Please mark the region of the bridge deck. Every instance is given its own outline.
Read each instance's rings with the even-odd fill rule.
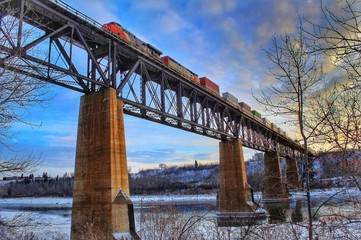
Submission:
[[[260,118],[214,94],[199,84],[190,80],[178,72],[166,66],[160,58],[148,53],[135,45],[103,30],[101,24],[59,0],[8,0],[0,4],[0,16],[2,20],[11,17],[19,19],[19,27],[11,30],[12,34],[6,35],[9,30],[1,24],[1,33],[5,38],[5,44],[0,46],[0,67],[87,94],[109,87],[117,89],[118,98],[124,102],[124,113],[206,136],[222,140],[227,139],[241,139],[243,146],[262,151],[278,151],[281,156],[297,157],[302,153],[303,149],[300,145],[263,122]],[[22,40],[29,29],[39,31],[38,35],[30,39]],[[45,54],[39,56],[34,53],[33,49],[41,49]],[[21,64],[12,64],[19,59]],[[10,38],[17,35],[17,39]]]

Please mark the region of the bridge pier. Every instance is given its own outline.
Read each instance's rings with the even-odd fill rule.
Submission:
[[[247,181],[247,179],[241,140],[236,140],[230,141],[222,140],[219,145],[220,165],[220,181],[219,204],[219,211],[217,221],[219,226],[239,226],[247,222],[256,220],[255,205],[252,201],[252,193]]]
[[[88,95],[84,95],[81,99],[79,116],[75,171],[74,191],[72,213],[71,240],[85,239],[90,234],[96,238],[107,239],[115,239],[113,233],[124,233],[125,239],[130,239],[130,232],[135,232],[132,208],[132,203],[129,197],[128,173],[124,130],[123,103],[116,98],[116,90],[108,88]]]
[[[293,159],[289,157],[287,157],[286,160],[286,169],[287,187],[290,189],[301,189],[301,182],[299,177],[298,164],[296,159]]]
[[[287,191],[286,187],[283,181],[281,166],[280,161],[280,157],[278,152],[265,152],[264,157],[264,182],[263,201],[267,202],[271,201],[272,202],[281,202],[289,200],[289,195]]]

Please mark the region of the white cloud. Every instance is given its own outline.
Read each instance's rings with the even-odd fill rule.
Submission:
[[[115,1],[114,2],[109,0],[108,1],[88,0],[70,0],[72,1],[68,1],[68,4],[86,15],[102,24],[102,23],[106,23],[112,21],[121,22],[117,14],[116,13],[118,5],[119,7],[119,2]]]
[[[200,15],[201,14],[222,15],[224,15],[231,11],[235,9],[237,2],[236,0],[213,0],[211,1],[194,1],[195,3],[195,7],[198,7]]]
[[[139,1],[132,1],[132,3],[131,3],[135,9],[139,10],[152,11],[164,11],[170,8],[170,6],[171,2],[167,0],[149,0],[143,1],[145,0],[141,0]]]
[[[157,25],[158,25],[162,32],[169,33],[174,33],[190,27],[190,24],[181,17],[180,15],[173,11],[166,11],[159,15],[156,21],[157,21]]]

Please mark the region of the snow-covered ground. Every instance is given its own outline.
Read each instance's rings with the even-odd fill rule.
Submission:
[[[0,214],[2,218],[13,217],[18,214],[22,214],[24,218],[30,221],[38,221],[40,224],[31,229],[43,237],[41,239],[53,239],[53,235],[61,235],[63,239],[69,239],[70,233],[72,198],[65,198],[53,197],[49,198],[44,197],[40,198],[18,198],[0,199]],[[189,209],[193,206],[200,206],[204,207],[204,212],[216,206],[216,194],[210,194],[208,195],[170,195],[148,196],[132,196],[131,198],[135,207],[135,220],[139,221],[142,209],[152,205],[170,205],[187,206],[184,211],[189,211],[185,214],[191,215],[194,211]],[[337,214],[349,214],[359,219],[361,216],[353,209],[354,205],[348,207],[347,203],[353,199],[360,198],[358,189],[353,188],[344,190],[337,188],[325,190],[315,190],[310,194],[314,200],[319,203],[334,195],[338,203],[345,202],[341,212],[339,204],[335,207],[331,206],[324,207],[320,212],[324,216],[333,216]],[[360,223],[356,223],[352,220],[348,219],[347,226],[354,230],[357,234],[355,239],[361,239]],[[346,218],[334,223],[332,219],[325,218],[315,223],[318,227],[324,219],[327,224],[335,225],[340,223],[344,227]],[[305,193],[298,192],[293,194],[293,199],[298,200],[305,200]],[[255,195],[256,202],[261,200],[261,193],[257,192]],[[262,231],[266,231],[267,227],[272,226],[265,224]],[[302,236],[308,231],[300,230]],[[207,216],[213,219],[215,214],[211,214]],[[290,209],[294,208],[293,204]]]

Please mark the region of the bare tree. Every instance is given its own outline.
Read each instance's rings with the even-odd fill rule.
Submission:
[[[29,172],[34,170],[40,165],[40,160],[31,153],[27,153],[23,152],[15,154],[12,151],[12,147],[8,142],[16,136],[10,132],[15,123],[22,123],[32,125],[32,123],[23,118],[25,114],[30,112],[31,108],[37,105],[44,106],[44,104],[50,100],[49,93],[50,89],[45,83],[18,72],[12,71],[12,68],[23,69],[29,70],[29,65],[23,60],[19,58],[14,54],[5,53],[2,49],[8,48],[15,49],[15,51],[20,51],[22,44],[28,42],[36,33],[31,26],[24,26],[21,37],[17,33],[19,30],[19,22],[16,18],[11,17],[12,9],[6,9],[0,4],[1,17],[0,18],[0,147],[10,150],[7,156],[3,150],[0,154],[0,175],[5,175]],[[28,221],[26,215],[20,214],[12,218],[5,218],[0,216],[0,235],[7,239],[36,239],[31,228],[40,224],[45,224],[38,221]],[[33,66],[31,71],[38,71]]]
[[[26,153],[19,156],[9,157],[8,158],[0,155],[0,157],[5,157],[0,159],[0,174],[5,175],[21,173],[36,171],[41,162],[40,159],[36,158],[33,154],[29,153]]]
[[[310,43],[310,46],[315,53],[326,53],[336,68],[341,68],[345,70],[349,77],[350,78],[346,78],[348,87],[354,87],[361,88],[361,36],[361,2],[358,0],[339,0],[334,8],[328,8],[326,4],[321,3],[321,8],[323,19],[320,23],[316,23],[306,20],[312,27],[306,29],[302,29]]]
[[[352,177],[354,183],[361,192],[361,186],[358,178],[361,175],[358,164],[359,159],[355,159],[354,156],[356,152],[361,150],[361,103],[360,88],[350,88],[346,85],[340,83],[331,90],[318,93],[317,102],[316,100],[319,116],[325,119],[321,128],[318,129],[318,134],[321,141],[328,143],[323,145],[323,152],[334,151],[342,153],[341,162],[340,162],[348,175]]]
[[[342,151],[343,155],[343,160],[346,168],[349,172],[359,190],[361,190],[360,184],[357,180],[357,175],[361,175],[354,167],[350,158],[353,153],[361,150],[361,124],[360,120],[361,112],[361,55],[361,2],[357,0],[343,0],[338,2],[336,9],[330,9],[324,4],[321,5],[323,20],[319,25],[308,20],[312,27],[311,29],[301,29],[313,45],[309,45],[316,54],[326,54],[332,61],[336,70],[345,72],[346,77],[338,78],[334,81],[335,85],[326,92],[319,94],[317,101],[318,108],[320,109],[319,114],[325,117],[326,121],[320,131],[320,135],[324,136],[324,140],[329,143],[326,150]],[[327,117],[325,116],[327,111]]]
[[[202,214],[193,214],[189,217],[187,217],[175,210],[174,206],[170,205],[163,207],[158,207],[154,206],[150,208],[145,211],[142,209],[140,218],[140,222],[141,228],[139,231],[140,236],[145,239],[192,239],[190,238],[199,239],[199,234],[197,228],[200,222],[209,212]]]
[[[25,124],[34,125],[25,119],[24,115],[30,112],[31,108],[37,105],[44,106],[51,98],[49,94],[50,90],[47,84],[31,77],[14,71],[10,68],[24,69],[29,68],[27,62],[15,56],[18,54],[8,54],[0,50],[0,145],[5,148],[11,151],[13,147],[9,144],[9,140],[17,137],[10,131],[14,124],[19,122]],[[0,49],[7,48],[12,48],[20,51],[21,44],[30,42],[36,32],[32,26],[23,26],[22,31],[21,40],[19,40],[17,32],[19,29],[19,20],[11,16],[13,9],[2,9],[2,11],[7,13],[0,18]],[[21,153],[10,157],[0,152],[0,174],[21,173],[34,170],[39,165],[40,161],[35,158],[33,154],[29,153]],[[33,54],[40,54],[35,49]],[[32,67],[33,71],[37,71],[37,69]]]
[[[303,155],[305,188],[307,196],[309,239],[313,239],[313,231],[311,207],[310,182],[310,173],[312,166],[309,155],[309,149],[313,139],[316,130],[322,122],[322,119],[316,122],[310,117],[313,112],[313,99],[315,92],[317,92],[324,81],[325,77],[318,57],[312,54],[307,47],[304,36],[301,30],[293,35],[286,33],[280,37],[273,37],[272,42],[272,47],[264,50],[271,65],[269,73],[276,81],[265,89],[259,98],[254,96],[257,101],[263,105],[268,113],[284,117],[289,125],[297,127],[304,150]]]
[[[352,177],[356,186],[360,189],[360,184],[357,177],[359,173],[351,157],[354,152],[360,149],[360,90],[361,64],[360,59],[361,46],[360,29],[361,11],[360,13],[361,2],[356,0],[337,1],[336,9],[330,9],[321,4],[323,18],[319,25],[306,20],[311,26],[311,30],[300,25],[297,37],[286,34],[282,37],[273,39],[273,46],[271,50],[265,50],[268,58],[274,67],[270,69],[270,74],[276,78],[277,82],[264,91],[262,97],[256,99],[265,106],[272,114],[282,114],[290,116],[288,123],[297,123],[305,151],[304,157],[305,175],[309,222],[309,238],[312,239],[313,234],[309,178],[310,168],[307,152],[309,146],[315,143],[323,143],[323,151],[337,150],[343,153],[342,157],[344,166]],[[336,77],[330,78],[326,82],[319,59],[327,59],[334,64],[334,70],[340,69],[346,73],[347,77]],[[320,210],[320,206],[316,211]]]

